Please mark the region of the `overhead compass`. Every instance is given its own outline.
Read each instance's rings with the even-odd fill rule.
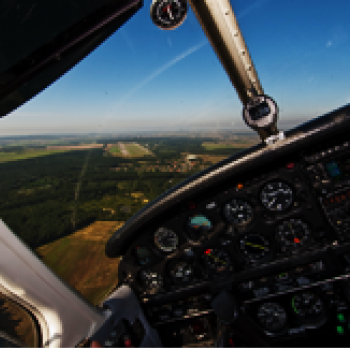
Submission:
[[[176,28],[182,24],[186,18],[188,9],[187,0],[153,0],[150,11],[151,13],[151,18],[155,25],[164,30],[171,30]]]

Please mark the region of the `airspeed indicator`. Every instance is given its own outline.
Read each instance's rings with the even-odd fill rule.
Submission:
[[[155,232],[154,237],[154,242],[157,247],[162,251],[166,253],[170,253],[176,250],[178,243],[178,237],[175,232],[169,229],[162,227]]]

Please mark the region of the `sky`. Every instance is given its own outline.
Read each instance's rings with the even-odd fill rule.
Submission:
[[[0,120],[0,136],[29,134],[98,133],[131,131],[216,130],[248,130],[242,119],[242,104],[191,9],[185,22],[178,28],[172,31],[163,31],[155,26],[150,19],[150,0],[144,0],[144,7],[121,28],[74,68],[30,101]],[[323,114],[350,102],[349,40],[350,28],[350,1],[341,0],[230,0],[233,7],[265,93],[274,98],[280,109],[279,128],[286,129],[297,125],[301,122]]]

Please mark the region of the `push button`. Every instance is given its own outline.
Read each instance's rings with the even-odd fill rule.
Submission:
[[[337,325],[336,330],[338,334],[339,335],[343,335],[345,332],[344,327],[342,326],[338,326]]]
[[[338,321],[341,322],[346,322],[346,321],[345,317],[343,313],[338,313],[337,316]]]

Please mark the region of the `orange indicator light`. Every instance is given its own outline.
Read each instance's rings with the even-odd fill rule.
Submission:
[[[243,185],[244,184],[241,183],[237,184],[237,188],[240,189],[244,188],[243,187]]]

